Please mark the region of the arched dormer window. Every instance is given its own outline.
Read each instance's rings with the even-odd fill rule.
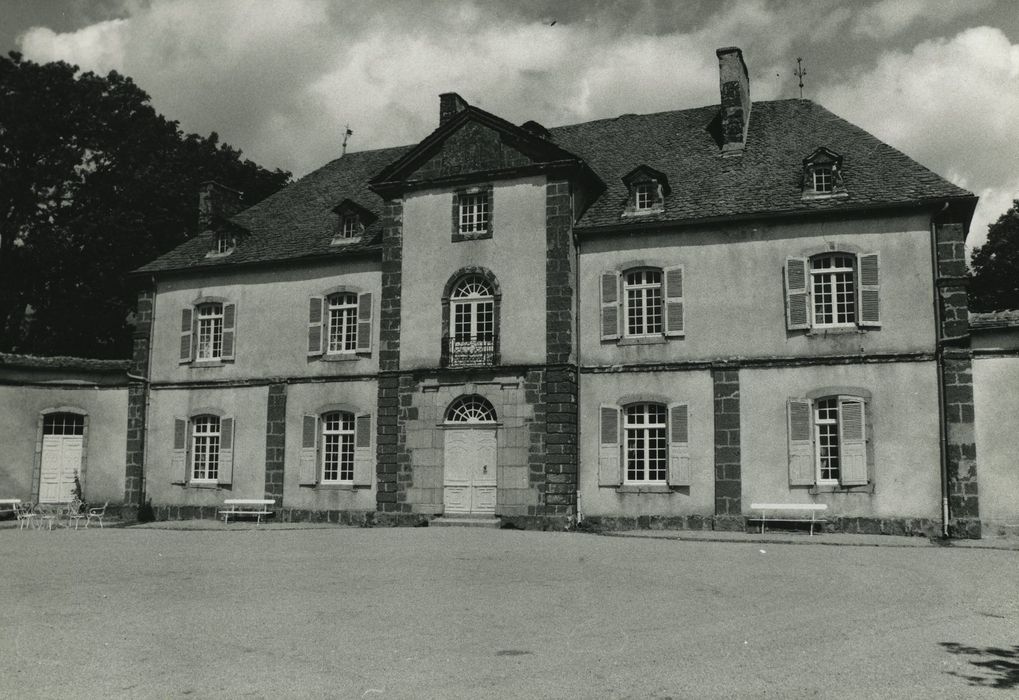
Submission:
[[[802,195],[804,199],[812,199],[848,196],[842,176],[842,169],[843,157],[827,148],[820,147],[803,160]]]
[[[483,268],[465,269],[453,277],[447,285],[442,301],[443,309],[443,330],[442,365],[448,367],[474,367],[491,366],[498,363],[498,337],[500,294],[494,276]]]
[[[334,233],[330,245],[340,245],[357,241],[362,239],[368,226],[378,218],[370,211],[349,199],[344,199],[340,204],[333,208],[333,212],[336,216]]]

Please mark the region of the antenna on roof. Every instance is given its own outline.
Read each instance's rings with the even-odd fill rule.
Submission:
[[[793,72],[799,79],[799,96],[801,100],[803,97],[803,86],[804,88],[803,77],[808,73],[802,67],[802,58],[797,56],[797,69]]]
[[[354,132],[349,128],[349,123],[345,126],[345,130],[342,143],[342,155],[346,154],[348,139]]]

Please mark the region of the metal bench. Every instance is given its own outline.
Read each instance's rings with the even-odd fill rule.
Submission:
[[[223,517],[224,523],[228,522],[230,516],[238,517],[243,516],[247,517],[254,516],[259,524],[263,516],[273,515],[274,511],[270,509],[275,503],[275,499],[225,499],[223,503],[224,507],[219,510],[219,515]]]
[[[802,517],[772,517],[771,522],[810,522],[810,535],[812,536],[814,523],[825,523],[825,519],[816,517],[818,512],[827,510],[827,504],[809,503],[782,504],[774,503],[751,503],[751,510],[760,511],[760,518],[751,517],[747,520],[759,520],[761,524],[761,535],[765,530],[768,511],[776,511],[784,514],[792,511],[810,512],[810,518]]]

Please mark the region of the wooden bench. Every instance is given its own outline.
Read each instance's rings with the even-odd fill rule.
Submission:
[[[263,516],[273,515],[275,513],[270,509],[275,503],[275,499],[225,499],[223,505],[225,506],[219,510],[219,514],[224,518],[224,523],[228,522],[230,516],[255,516],[259,524]]]
[[[810,522],[810,533],[812,537],[814,524],[827,522],[822,518],[816,518],[818,512],[827,510],[827,504],[809,503],[788,503],[784,504],[770,503],[751,503],[751,509],[762,513],[759,518],[747,518],[751,520],[759,520],[761,524],[761,534],[764,533],[768,510],[786,513],[794,511],[810,512],[809,520],[805,517],[771,517],[772,522]]]

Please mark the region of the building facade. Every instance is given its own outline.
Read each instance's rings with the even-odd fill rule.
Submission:
[[[753,102],[742,52],[719,49],[720,103],[711,107],[616,118],[548,129],[533,121],[516,126],[449,93],[441,95],[437,130],[412,146],[347,154],[245,211],[237,193],[211,183],[200,197],[206,232],[139,270],[139,321],[128,391],[124,502],[131,508],[150,502],[159,517],[211,516],[225,497],[273,497],[283,518],[408,525],[455,514],[494,517],[521,526],[744,528],[753,502],[826,503],[830,528],[852,532],[981,534],[972,360],[965,287],[964,239],[977,198],[807,99]]]

